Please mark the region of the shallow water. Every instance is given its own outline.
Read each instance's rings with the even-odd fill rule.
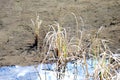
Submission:
[[[9,66],[1,67],[0,70],[0,80],[58,80],[57,74],[58,76],[59,72],[55,71],[56,66],[54,65],[56,64],[39,64],[35,69],[35,66],[23,66],[25,67],[21,66]],[[79,62],[79,61],[75,64],[77,64],[76,67],[74,62],[71,62],[67,63],[66,70],[64,74],[63,73],[64,78],[63,76],[62,80],[70,79],[71,80],[75,79],[76,80],[83,80],[85,78],[85,74],[83,68]],[[94,68],[90,65],[88,66],[89,72],[90,73],[92,73],[93,69]],[[87,62],[90,63],[90,60]]]
[[[59,72],[55,71],[56,66],[55,62],[54,64],[39,64],[35,69],[35,66],[16,66],[18,65],[14,66],[9,66],[1,67],[0,70],[0,80],[59,80],[58,77],[58,75],[62,77],[62,80],[68,80],[66,79],[73,80],[85,80],[86,78],[84,69],[86,69],[82,67],[82,61],[78,60],[80,61],[76,61],[67,63],[65,71],[65,73],[61,74]],[[92,76],[93,71],[93,67],[91,63],[91,60],[87,60],[88,65],[89,63],[88,68],[89,74],[91,74]],[[89,78],[89,80],[92,80],[92,78]]]

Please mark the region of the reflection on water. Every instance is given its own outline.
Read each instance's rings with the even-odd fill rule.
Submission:
[[[85,69],[83,65],[82,67],[82,61],[73,61],[75,62],[71,62],[67,63],[66,68],[64,73],[63,73],[56,71],[56,66],[55,62],[54,64],[41,64],[36,67],[34,66],[13,66],[1,67],[0,70],[0,80],[68,80],[66,79],[73,80],[85,80],[86,76],[85,75]],[[91,76],[92,76],[93,70],[93,66],[91,64],[91,60],[88,60],[87,63],[89,63],[88,68],[88,70]],[[92,78],[89,78],[89,80],[92,80]]]

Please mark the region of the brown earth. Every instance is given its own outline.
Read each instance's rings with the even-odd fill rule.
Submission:
[[[37,64],[44,58],[40,58],[38,53],[37,55],[34,50],[28,51],[28,46],[29,46],[28,42],[32,41],[33,43],[34,39],[33,30],[34,27],[32,26],[31,19],[35,19],[36,17],[36,13],[40,15],[40,19],[43,20],[43,21],[40,33],[41,39],[41,46],[42,48],[43,39],[47,30],[49,24],[53,24],[54,20],[60,23],[63,27],[69,27],[74,30],[75,26],[76,26],[74,17],[71,13],[73,12],[76,15],[79,22],[79,26],[82,28],[83,27],[80,20],[80,16],[81,16],[85,24],[84,29],[89,30],[95,30],[99,28],[100,26],[104,26],[105,28],[103,32],[102,30],[101,36],[102,34],[102,38],[108,39],[112,42],[109,45],[111,50],[114,52],[118,49],[120,49],[120,4],[120,0],[0,0],[0,66],[9,65],[28,65]],[[42,50],[41,53],[43,53]]]

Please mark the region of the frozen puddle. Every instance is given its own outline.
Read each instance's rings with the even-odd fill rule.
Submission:
[[[0,80],[58,80],[58,75],[60,75],[58,71],[57,73],[55,70],[55,67],[56,69],[55,64],[42,64],[38,65],[36,68],[33,66],[11,66],[1,67],[0,70]],[[63,76],[62,80],[68,80],[66,79],[73,80],[84,80],[85,78],[85,73],[84,69],[86,69],[81,66],[83,64],[79,61],[75,61],[77,62],[75,66],[75,63],[73,62],[71,62],[67,63],[66,70],[65,68],[65,73],[61,74],[61,76]],[[91,61],[92,60],[88,60],[87,63],[89,63],[88,68],[90,74],[92,74],[93,70],[93,67],[90,65]],[[89,79],[90,80],[90,77]],[[91,79],[92,80],[92,77]]]

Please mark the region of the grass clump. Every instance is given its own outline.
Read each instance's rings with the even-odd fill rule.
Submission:
[[[40,39],[39,40],[40,34],[40,29],[42,21],[42,19],[41,21],[38,15],[36,19],[34,22],[31,18],[32,23],[34,27],[34,35],[35,37],[34,42],[32,46],[33,47],[35,47],[38,53],[40,51],[40,47],[39,43]]]
[[[104,28],[103,26],[98,29],[94,34],[88,33],[85,32],[84,26],[85,26],[84,22],[80,16],[80,18],[83,24],[84,25],[82,29],[79,28],[79,26],[77,18],[75,15],[75,14],[72,13],[74,16],[76,20],[76,35],[71,35],[73,36],[69,38],[68,34],[70,34],[71,33],[67,33],[66,28],[61,27],[59,23],[55,22],[55,24],[51,25],[49,25],[50,29],[46,34],[44,41],[44,47],[46,47],[47,51],[45,59],[44,58],[43,62],[47,60],[48,61],[52,60],[57,63],[57,67],[56,70],[60,72],[65,73],[66,67],[67,62],[71,62],[74,60],[76,64],[77,62],[77,60],[83,60],[81,61],[83,69],[86,75],[86,78],[89,79],[90,79],[92,75],[92,78],[95,80],[111,80],[118,79],[117,75],[118,75],[117,68],[116,70],[115,65],[120,65],[120,60],[119,56],[115,56],[115,55],[110,49],[107,45],[106,43],[110,41],[100,38],[100,34]],[[35,23],[32,20],[34,27],[35,25],[35,41],[39,41],[39,32],[40,26],[42,22],[41,19],[40,21],[38,16]],[[92,65],[94,69],[93,74],[91,75],[88,68],[89,64],[87,62],[88,59],[92,59]],[[39,47],[39,42],[35,45]]]
[[[66,59],[68,55],[68,43],[66,30],[63,28],[56,22],[54,25],[50,25],[50,27],[52,30],[47,33],[45,39],[45,44],[48,45],[49,45],[47,53],[49,55],[50,54],[54,55],[53,56],[57,61],[58,68],[59,67],[60,67],[62,63],[63,66],[63,63],[65,67],[66,63]]]

